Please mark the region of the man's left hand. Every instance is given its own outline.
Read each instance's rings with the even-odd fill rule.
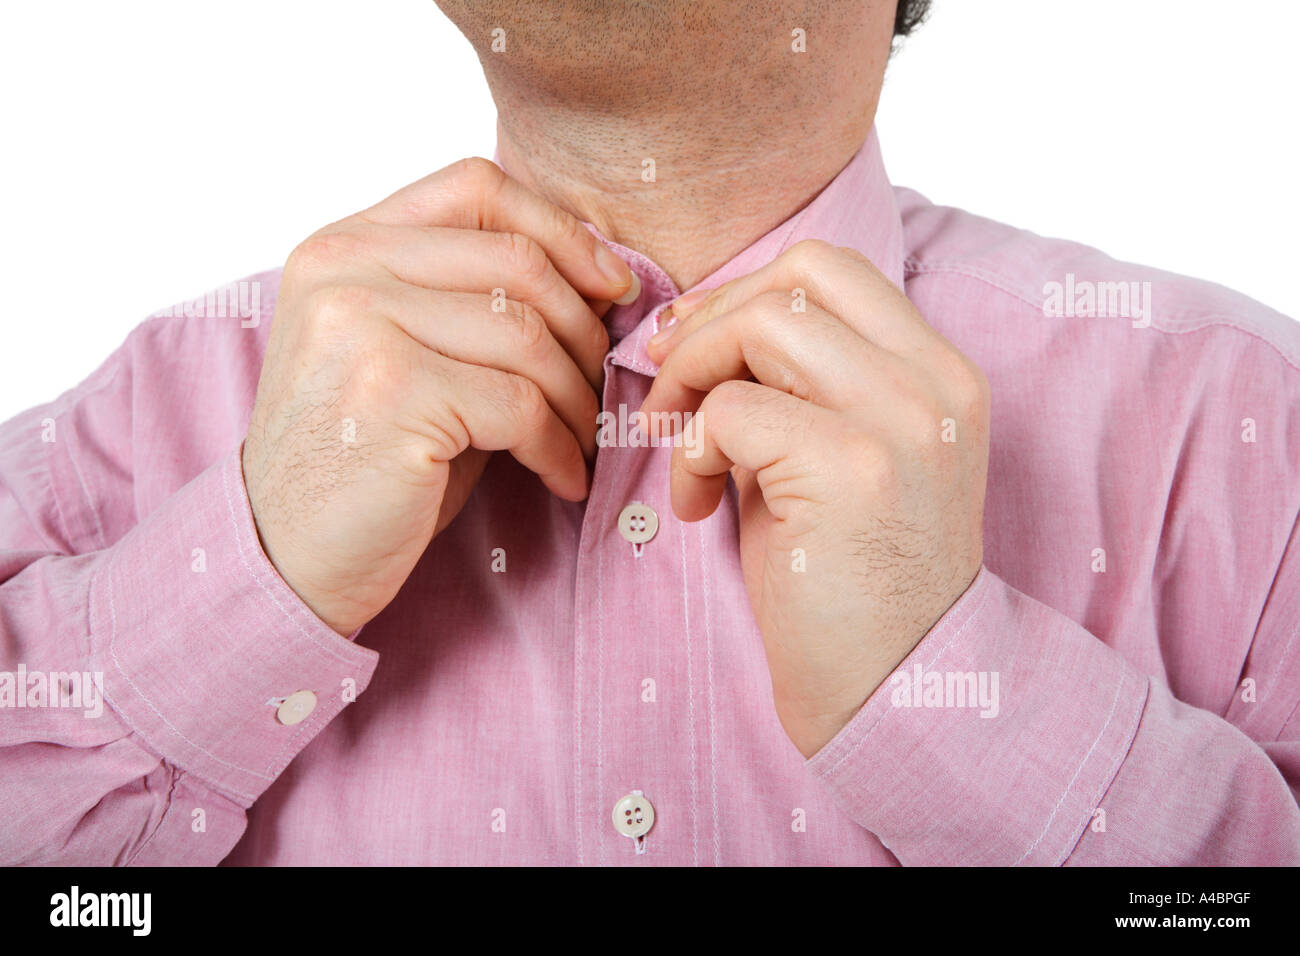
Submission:
[[[671,470],[672,509],[682,521],[703,520],[719,506],[729,473],[738,487],[741,561],[748,594],[764,641],[778,718],[800,753],[809,758],[831,740],[973,581],[982,564],[982,524],[988,456],[989,388],[981,370],[927,324],[907,297],[858,252],[814,240],[798,243],[767,266],[700,296],[693,294],[673,304],[675,323],[653,340],[648,353],[661,367],[642,412],[695,412],[695,441],[674,447]]]

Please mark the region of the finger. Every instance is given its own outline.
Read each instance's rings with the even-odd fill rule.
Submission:
[[[577,363],[592,386],[598,388],[603,376],[603,360],[609,346],[608,331],[587,303],[556,269],[540,243],[521,233],[488,232],[440,227],[393,226],[358,223],[348,227],[365,252],[397,280],[430,289],[489,295],[528,303],[544,316],[552,336]]]
[[[495,164],[478,156],[451,165],[406,187],[359,214],[360,219],[397,225],[443,226],[448,228],[524,233],[540,243],[559,272],[584,297],[630,302],[640,293],[640,282],[625,262],[600,241],[577,218],[518,183]]]
[[[814,304],[835,315],[860,335],[886,349],[902,354],[933,345],[939,335],[927,325],[904,295],[864,256],[854,250],[830,245],[819,240],[804,240],[754,272],[723,284],[703,299],[676,301],[671,306],[676,321],[676,333],[655,345],[665,355],[695,329],[762,293],[780,291],[791,305]]]
[[[449,461],[469,447],[490,451],[508,450],[522,465],[537,474],[552,492],[567,500],[579,501],[587,496],[589,472],[576,438],[547,402],[540,388],[528,379],[502,370],[458,362],[433,352],[422,352],[427,370],[440,386],[412,398],[416,411],[441,459]]]
[[[899,360],[856,334],[836,317],[813,305],[806,312],[792,313],[785,296],[779,292],[765,292],[686,335],[661,365],[641,411],[694,411],[705,394],[724,381],[753,378],[761,383],[827,408],[842,409],[869,402],[872,395],[872,371]]]
[[[673,447],[670,471],[671,500],[674,514],[684,521],[700,520],[712,514],[721,500],[730,470],[735,464],[754,473],[769,509],[780,520],[791,502],[816,497],[822,488],[820,468],[809,468],[804,462],[816,460],[821,435],[826,434],[833,413],[785,393],[754,382],[729,381],[711,391],[690,423],[689,439]]]
[[[493,297],[463,293],[433,291],[391,280],[379,287],[376,309],[398,324],[408,335],[422,345],[456,361],[499,369],[529,379],[540,388],[547,402],[576,437],[587,459],[593,459],[596,451],[596,424],[600,404],[591,384],[551,332],[544,317],[530,305],[511,300],[504,301],[504,311],[496,311]]]

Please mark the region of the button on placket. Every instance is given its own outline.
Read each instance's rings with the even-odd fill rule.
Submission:
[[[633,790],[614,805],[611,816],[614,827],[621,835],[637,840],[637,854],[644,853],[644,837],[654,825],[655,813],[653,806],[640,790]]]
[[[640,558],[643,545],[653,539],[657,532],[659,523],[657,515],[653,508],[641,502],[634,502],[623,508],[618,519],[618,527],[621,535],[632,544],[634,557]]]

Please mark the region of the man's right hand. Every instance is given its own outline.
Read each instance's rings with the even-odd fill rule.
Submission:
[[[520,185],[487,160],[475,158],[454,164],[396,193],[372,208],[326,227],[297,246],[286,264],[241,464],[262,546],[283,578],[320,618],[344,636],[366,623],[391,601],[434,536],[457,515],[494,450],[507,450],[562,498],[579,501],[587,495],[608,334],[599,318],[613,299],[634,297],[639,287],[630,269],[575,218]]]

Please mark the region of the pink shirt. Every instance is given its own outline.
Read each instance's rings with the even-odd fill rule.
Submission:
[[[984,567],[975,582],[845,728],[813,759],[803,760],[777,724],[763,651],[740,574],[734,498],[698,525],[677,522],[668,503],[668,448],[602,447],[587,503],[563,503],[506,455],[496,454],[462,514],[434,541],[395,601],[350,642],[323,625],[281,580],[259,547],[238,463],[278,284],[275,271],[248,280],[248,318],[202,307],[146,321],[84,384],[0,427],[0,672],[0,826],[0,863],[237,864],[1198,864],[1300,863],[1300,586],[1300,325],[1228,289],[1114,261],[1093,250],[989,222],[889,185],[875,137],[813,202],[700,284],[707,287],[757,268],[803,237],[818,237],[864,252],[990,380],[993,398]],[[603,407],[636,411],[656,371],[644,351],[659,311],[679,290],[652,261],[616,245],[642,279],[642,297],[611,312]],[[101,673],[103,712],[37,701],[39,675]],[[659,530],[636,557],[618,515],[633,501],[654,510]],[[614,806],[626,795],[654,824],[641,840],[620,833]],[[283,723],[283,700],[304,690],[305,720]]]

